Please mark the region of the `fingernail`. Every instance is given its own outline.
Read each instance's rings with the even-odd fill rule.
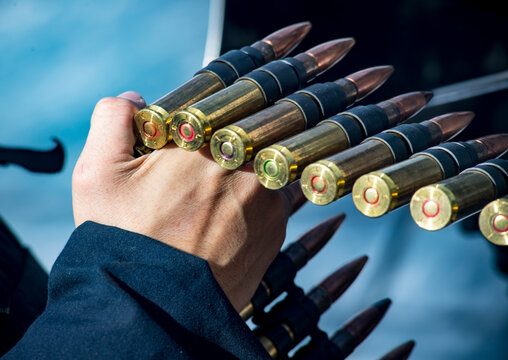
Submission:
[[[146,102],[145,101],[141,95],[134,91],[127,91],[123,93],[117,96],[117,97],[126,99],[134,103],[138,108],[142,108],[146,106]]]

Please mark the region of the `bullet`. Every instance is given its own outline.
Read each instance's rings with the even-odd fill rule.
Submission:
[[[169,125],[175,113],[190,105],[203,99],[232,84],[235,80],[256,68],[286,55],[304,39],[312,25],[308,22],[301,22],[284,28],[277,31],[249,46],[244,47],[240,50],[233,50],[224,54],[196,73],[194,77],[145,108],[140,110],[135,116],[135,125],[141,142],[146,146],[153,149],[158,149],[164,146],[170,140]]]
[[[347,148],[357,145],[364,139],[405,120],[417,112],[432,98],[432,92],[414,92],[401,95],[374,105],[357,106],[323,121],[315,127],[290,138],[267,147],[259,151],[254,160],[254,169],[261,184],[270,189],[278,189],[298,179],[304,167],[313,162],[337,153]]]
[[[307,345],[298,350],[293,357],[293,359],[302,360],[318,359],[323,360],[342,360],[351,354],[358,345],[362,343],[364,339],[368,336],[381,320],[391,304],[391,299],[384,299],[377,302],[350,320],[328,340],[322,338],[317,341],[313,340]]]
[[[312,85],[278,101],[275,105],[216,131],[212,136],[210,148],[213,157],[218,164],[227,169],[234,170],[252,159],[260,149],[314,126],[320,121],[341,111],[355,102],[360,100],[374,91],[384,83],[393,72],[393,66],[379,66],[362,70],[335,81]]]
[[[409,357],[415,345],[415,341],[411,340],[402,344],[383,356],[380,360],[407,360]]]
[[[354,182],[362,175],[371,171],[382,168],[394,163],[407,159],[412,153],[423,150],[444,140],[443,133],[438,125],[449,121],[453,114],[448,114],[447,116],[439,117],[421,123],[409,124],[403,124],[387,130],[365,140],[359,145],[309,165],[304,169],[301,179],[301,186],[304,194],[312,203],[320,205],[326,205],[348,194],[352,189]],[[365,195],[366,201],[376,203],[380,195],[374,189],[369,189]]]
[[[329,276],[305,295],[301,291],[290,294],[282,301],[274,306],[270,312],[264,316],[264,320],[260,326],[254,330],[259,339],[272,358],[276,358],[285,355],[316,327],[321,314],[333,304],[354,281],[367,261],[367,257],[363,256],[350,262]]]
[[[297,272],[306,265],[309,260],[323,248],[340,226],[345,218],[345,214],[341,214],[331,217],[318,224],[308,231],[297,240],[291,244],[283,252],[279,253],[267,270],[262,280],[249,304],[239,313],[243,320],[247,320],[255,313],[261,312],[264,308],[292,285]]]
[[[483,137],[465,142],[448,142],[416,154],[409,159],[377,171],[369,173],[358,178],[353,187],[353,200],[358,210],[368,217],[379,217],[401,206],[408,204],[413,194],[420,188],[454,176],[466,169],[485,161],[499,156],[508,149],[508,133]],[[367,202],[364,195],[369,191],[377,193],[375,202]],[[468,119],[465,114],[462,118],[463,125],[467,125]],[[459,121],[455,122],[459,130]],[[487,146],[495,144],[495,148]]]
[[[294,92],[318,75],[327,70],[342,58],[351,48],[354,44],[354,38],[345,38],[324,43],[294,57],[272,62],[259,68],[240,78],[232,85],[176,113],[170,127],[171,136],[178,146],[189,151],[196,151],[211,140],[212,133],[221,128],[273,104],[278,100]],[[224,154],[230,154],[230,149],[224,148]]]
[[[453,223],[479,211],[489,202],[507,194],[508,168],[508,160],[493,159],[466,170],[458,175],[431,185],[420,188],[413,196],[410,203],[411,215],[418,226],[424,229],[432,231],[441,229]]]
[[[501,246],[508,246],[508,196],[503,197],[491,202],[482,209],[479,219],[479,223],[480,231],[487,240],[496,245]]]

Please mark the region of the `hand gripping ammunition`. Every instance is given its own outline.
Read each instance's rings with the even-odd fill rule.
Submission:
[[[289,289],[292,285],[297,272],[316,254],[321,250],[323,246],[327,243],[342,223],[345,217],[344,213],[331,217],[313,227],[281,253],[279,253],[267,270],[262,280],[250,302],[239,314],[245,320],[249,319],[253,314],[262,312],[265,306],[270,303],[281,294]]]
[[[480,214],[479,223],[480,231],[487,240],[496,245],[501,246],[508,246],[508,196],[503,197],[491,202],[483,208]]]
[[[423,150],[441,141],[441,135],[437,123],[439,119],[412,124],[403,124],[382,132],[375,136],[368,138],[359,145],[327,158],[311,164],[304,169],[301,180],[301,185],[304,195],[312,202],[319,205],[326,205],[344,196],[350,192],[356,179],[367,172],[407,159],[413,152]],[[368,202],[378,202],[378,194],[373,190],[368,190],[365,195]]]
[[[493,159],[466,170],[458,175],[432,185],[426,186],[416,191],[411,200],[410,205],[411,215],[418,226],[424,229],[433,231],[441,229],[456,221],[480,211],[489,202],[507,194],[508,168],[508,160]]]
[[[284,356],[317,326],[321,314],[325,311],[343,294],[356,278],[367,261],[367,257],[363,256],[347,264],[322,281],[319,285],[305,295],[301,289],[295,287],[284,300],[275,305],[269,313],[264,315],[259,319],[254,318],[254,322],[260,324],[254,331],[265,348],[273,358]]]
[[[415,345],[415,341],[411,340],[407,342],[402,344],[383,356],[380,360],[407,360],[411,354],[412,351]]]
[[[318,333],[317,336],[313,337],[310,343],[297,351],[293,357],[296,360],[342,360],[349,356],[354,350],[374,329],[382,319],[391,304],[391,299],[384,299],[375,303],[365,310],[351,319],[329,339],[325,333]]]
[[[190,151],[195,151],[211,140],[212,133],[220,128],[271,105],[276,101],[298,90],[306,83],[330,68],[344,56],[354,44],[354,40],[349,38],[332,41],[319,45],[294,57],[272,62],[252,71],[239,79],[232,85],[176,113],[170,126],[171,135],[178,146]]]
[[[217,131],[212,135],[210,150],[215,161],[224,168],[234,170],[252,159],[258,150],[304,130],[315,126],[318,122],[343,110],[348,106],[370,94],[383,84],[393,71],[393,66],[379,66],[360,71],[333,82],[314,84],[287,97],[280,100],[274,105],[268,108]]]
[[[454,176],[466,169],[485,161],[499,156],[508,149],[508,135],[492,135],[465,142],[448,142],[416,154],[409,159],[402,162],[362,176],[355,182],[352,193],[354,202],[358,210],[368,217],[379,217],[403,205],[408,204],[415,191],[422,187]],[[472,118],[472,113],[455,113],[455,115],[448,118],[454,122],[450,123],[458,132],[466,126]],[[377,201],[368,203],[364,194],[368,191],[376,192]]]
[[[401,95],[376,105],[358,106],[320,122],[315,127],[290,138],[267,147],[259,151],[254,160],[254,169],[261,184],[270,189],[278,189],[298,179],[304,167],[311,163],[358,144],[366,137],[371,136],[408,118],[422,108],[431,97],[431,93],[423,92],[417,92]]]
[[[170,140],[169,125],[176,112],[230,85],[241,76],[271,61],[285,56],[303,40],[312,25],[308,22],[303,22],[283,28],[250,46],[246,46],[239,50],[231,50],[214,60],[201,70],[190,80],[138,112],[134,118],[139,138],[145,146],[154,149],[158,149],[162,147]]]

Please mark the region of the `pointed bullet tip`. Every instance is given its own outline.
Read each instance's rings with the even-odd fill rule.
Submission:
[[[492,135],[484,136],[477,139],[477,141],[483,144],[487,150],[487,158],[490,159],[498,157],[502,155],[507,152],[508,148],[508,134],[494,134]]]
[[[381,358],[380,360],[407,360],[410,355],[415,345],[416,344],[414,340],[410,340],[400,345],[392,350]]]
[[[303,40],[310,30],[312,26],[310,22],[306,21],[294,24],[293,24],[278,30],[262,39],[262,43],[263,42],[271,46],[276,58],[282,58],[292,51],[299,43]]]
[[[357,90],[356,101],[358,101],[370,94],[377,89],[390,77],[394,70],[393,66],[387,65],[382,66],[378,66],[365,69],[361,70],[350,75],[345,78],[347,79],[355,84]]]
[[[434,95],[432,91],[424,91],[423,94],[425,99],[427,103],[432,99]]]
[[[324,289],[329,296],[333,302],[340,297],[354,281],[357,277],[363,268],[367,260],[367,256],[363,256],[358,258],[351,261],[337,270],[332,274],[322,281],[318,286]]]
[[[344,213],[340,213],[329,218],[329,221],[334,224],[333,228],[334,232],[337,231],[344,221],[346,217],[346,214]]]
[[[316,60],[317,66],[316,73],[313,77],[321,74],[333,66],[343,58],[355,44],[354,38],[348,37],[329,41],[316,46],[305,52],[308,56],[309,55]]]
[[[312,228],[296,241],[305,248],[308,254],[308,258],[310,259],[322,249],[336,232],[343,222],[345,218],[345,214],[341,213],[342,214],[335,215],[321,222]]]
[[[390,124],[395,124],[406,120],[413,116],[421,110],[433,96],[433,93],[430,91],[418,91],[416,92],[405,93],[392,98],[388,100],[378,104],[382,108],[386,106],[390,107],[394,105],[398,108],[398,115],[389,120]]]
[[[386,312],[390,306],[392,302],[391,299],[387,298],[380,300],[372,305],[374,307],[380,312],[381,316],[383,316]]]
[[[442,115],[433,118],[428,121],[436,125],[440,128],[441,132],[441,137],[440,142],[449,140],[456,136],[460,133],[470,124],[473,119],[475,115],[472,111],[464,111],[462,112],[455,112]]]

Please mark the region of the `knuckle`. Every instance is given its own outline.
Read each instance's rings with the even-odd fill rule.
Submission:
[[[131,115],[137,111],[137,107],[130,101],[126,99],[114,97],[106,97],[99,100],[95,107],[94,112],[92,119],[98,116],[103,116],[107,117]]]

